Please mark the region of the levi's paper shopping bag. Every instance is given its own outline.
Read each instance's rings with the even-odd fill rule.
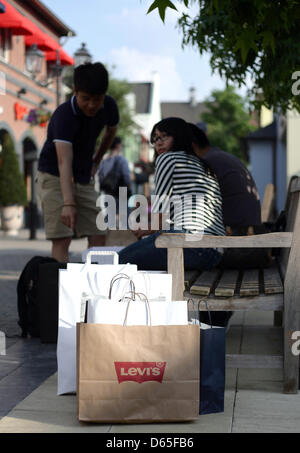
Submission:
[[[84,422],[125,423],[174,422],[193,420],[199,418],[200,327],[195,325],[177,326],[124,326],[78,323],[77,328],[77,388],[78,419]]]
[[[109,294],[110,285],[112,278],[119,273],[123,273],[129,276],[129,277],[137,272],[137,265],[104,265],[92,264],[88,266],[80,264],[75,264],[64,270],[59,270],[59,319],[57,349],[58,379],[58,395],[76,392],[76,323],[81,322],[81,311],[82,295],[91,293],[91,283],[96,281],[99,288],[103,288],[104,293]],[[121,280],[115,285],[121,285]]]

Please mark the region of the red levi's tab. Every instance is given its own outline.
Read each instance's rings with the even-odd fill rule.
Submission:
[[[139,383],[154,381],[162,383],[163,378],[166,365],[167,362],[114,362],[119,384],[126,381],[131,381]]]

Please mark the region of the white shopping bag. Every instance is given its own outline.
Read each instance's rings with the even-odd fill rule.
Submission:
[[[94,266],[98,264],[115,265],[119,265],[119,256],[117,252],[113,250],[103,250],[102,251],[103,247],[99,248],[92,248],[88,250],[82,254],[83,259],[83,263],[67,263],[67,270],[78,270],[82,271],[86,270],[86,271],[90,269],[90,266]]]
[[[150,325],[154,326],[165,325],[188,325],[188,312],[187,301],[163,301],[155,300],[151,301],[141,300],[137,299],[131,300],[114,301],[107,299],[92,299],[87,302],[87,322],[99,324],[123,325],[125,317],[127,319],[126,326],[142,325]],[[151,323],[149,317],[149,311],[151,314]]]
[[[109,293],[111,280],[117,273],[123,273],[129,277],[137,272],[137,265],[117,265],[79,264],[74,266],[70,264],[66,270],[59,269],[59,320],[57,350],[58,378],[58,395],[69,393],[74,393],[76,390],[76,323],[81,322],[81,308],[82,294],[91,294],[91,281],[97,283],[96,287],[102,288],[105,294]],[[118,281],[115,287],[117,292],[118,286],[128,284],[124,278],[124,282]]]
[[[109,247],[92,247],[82,252],[82,261],[85,262],[87,261],[87,255],[89,255],[93,257],[93,262],[97,263],[98,264],[119,264],[117,263],[113,263],[109,262],[109,258],[108,255],[101,253],[100,255],[97,253],[92,253],[95,252],[101,252],[105,251],[110,252],[115,252],[117,255],[124,247],[122,246],[113,246]]]
[[[88,289],[87,287],[84,296],[104,299],[119,300],[125,295],[133,291],[147,295],[148,300],[165,301],[171,300],[172,296],[172,276],[173,275],[159,272],[143,271],[128,274],[125,268],[112,279],[109,286],[109,281],[99,284],[98,277],[93,271],[93,267],[92,270],[88,272],[87,277]]]

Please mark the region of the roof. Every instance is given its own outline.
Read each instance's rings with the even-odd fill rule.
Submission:
[[[245,137],[245,140],[249,141],[256,140],[254,141],[265,140],[276,140],[277,134],[277,126],[276,121],[272,121],[274,122],[263,128],[261,128],[249,134]]]
[[[14,0],[18,3],[25,8],[31,11],[33,15],[37,17],[47,25],[51,27],[56,33],[59,36],[76,36],[76,33],[57,17],[54,12],[53,12],[45,5],[39,0]]]
[[[142,83],[129,83],[131,90],[134,94],[136,99],[136,113],[138,114],[142,114],[149,113],[150,111],[150,106],[152,87],[152,83],[150,82],[144,82],[146,83],[140,82]]]
[[[162,118],[174,117],[178,117],[182,118],[186,121],[192,123],[198,123],[200,120],[200,115],[204,112],[205,108],[203,103],[197,103],[193,105],[191,102],[162,102],[161,105],[162,114]]]

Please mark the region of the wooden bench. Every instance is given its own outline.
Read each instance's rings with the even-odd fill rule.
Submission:
[[[299,356],[293,355],[291,347],[294,341],[292,335],[294,331],[300,331],[299,317],[300,305],[300,178],[294,177],[291,181],[289,188],[286,207],[287,217],[287,226],[285,232],[240,237],[197,235],[188,235],[176,233],[164,233],[156,239],[156,248],[168,248],[168,271],[173,277],[173,300],[192,299],[198,302],[200,310],[206,310],[206,302],[210,311],[246,311],[257,310],[282,312],[283,344],[283,356],[257,355],[227,355],[226,362],[227,367],[242,368],[283,368],[284,380],[284,393],[297,393],[299,376]],[[202,248],[219,247],[226,248],[230,247],[235,248],[282,248],[278,259],[274,260],[274,264],[271,268],[265,269],[247,270],[243,272],[228,270],[223,271],[215,270],[208,272],[184,272],[183,261],[183,248]]]

